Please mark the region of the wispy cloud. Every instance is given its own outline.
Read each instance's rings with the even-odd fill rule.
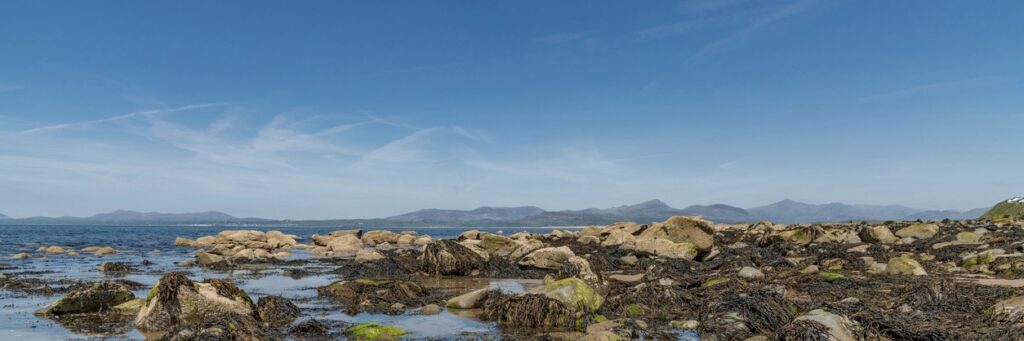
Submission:
[[[1008,80],[1003,77],[984,76],[971,78],[937,82],[914,86],[907,88],[862,97],[856,100],[862,102],[878,102],[947,92],[958,90],[994,85]]]
[[[792,17],[805,11],[810,8],[815,4],[815,0],[798,0],[787,5],[777,10],[756,18],[753,22],[738,30],[699,49],[690,59],[692,61],[701,60],[718,54],[722,52],[733,48],[750,39],[764,29]]]
[[[17,85],[1,82],[0,83],[0,93],[21,89],[22,87]]]
[[[130,119],[142,117],[151,117],[155,115],[177,112],[206,108],[218,105],[218,103],[206,103],[200,104],[190,105],[169,109],[146,110],[133,112],[125,114],[87,121],[79,122],[55,124],[51,125],[34,128],[22,131],[22,133],[29,134],[72,128],[81,128],[104,123],[110,123]]]
[[[549,35],[535,38],[531,40],[532,43],[541,44],[559,44],[566,43],[583,39],[587,38],[589,35],[583,32],[568,32],[566,33],[562,33]]]

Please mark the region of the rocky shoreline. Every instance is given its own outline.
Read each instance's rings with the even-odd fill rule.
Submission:
[[[40,318],[51,319],[70,329],[138,329],[147,340],[397,339],[418,337],[399,327],[373,323],[350,324],[315,317],[330,311],[392,315],[434,315],[443,311],[495,324],[494,333],[462,335],[468,339],[623,340],[636,339],[705,340],[1024,340],[1024,288],[1024,225],[980,220],[956,221],[781,225],[768,222],[746,225],[716,224],[697,217],[678,216],[653,224],[623,223],[543,234],[521,232],[507,235],[469,230],[454,239],[437,240],[414,232],[340,230],[307,238],[274,231],[227,231],[193,240],[178,238],[174,245],[194,249],[194,257],[177,262],[182,269],[199,267],[212,271],[283,267],[291,278],[328,274],[340,280],[308,290],[324,311],[309,311],[289,298],[273,295],[254,296],[225,279],[197,279],[183,272],[164,273],[144,298],[132,293],[148,286],[126,280],[53,283],[34,278],[30,270],[0,277],[0,289],[31,295],[64,295],[36,313]],[[26,259],[58,255],[118,253],[111,247],[73,249],[57,245],[10,256],[11,267]],[[447,283],[500,278],[536,281],[520,293],[491,288],[468,288]],[[146,270],[145,263],[106,262],[98,270],[109,277]],[[313,258],[292,259],[298,249]]]

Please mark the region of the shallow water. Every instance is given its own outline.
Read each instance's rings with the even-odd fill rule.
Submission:
[[[192,258],[193,248],[172,246],[174,238],[179,236],[192,239],[207,235],[214,235],[221,230],[237,228],[201,227],[119,227],[83,226],[0,226],[0,255],[1,273],[13,274],[26,273],[22,276],[54,280],[66,279],[87,280],[110,279],[97,270],[101,263],[119,261],[134,265],[140,272],[118,278],[139,282],[149,287],[155,284],[164,272],[185,271],[195,280],[206,278],[230,278],[255,300],[264,295],[280,295],[296,301],[305,313],[301,319],[313,317],[354,323],[373,322],[398,326],[410,331],[410,339],[429,338],[450,339],[469,333],[489,333],[495,330],[493,324],[477,320],[473,311],[445,312],[435,315],[420,315],[413,312],[397,316],[362,313],[351,317],[316,300],[316,288],[344,278],[334,275],[313,275],[296,279],[281,274],[288,266],[247,266],[243,269],[227,272],[212,271],[196,267],[180,268],[174,262]],[[0,339],[25,341],[32,340],[144,339],[142,335],[127,323],[125,329],[106,328],[106,335],[91,332],[69,330],[56,321],[37,317],[32,313],[61,296],[35,296],[0,289]],[[540,282],[533,280],[508,280],[423,278],[424,286],[465,290],[488,287],[519,293]],[[45,256],[34,251],[39,247],[52,245],[79,249],[88,246],[111,246],[118,250],[117,254],[101,256],[84,253],[76,256],[60,255]],[[302,237],[299,242],[308,242],[311,235],[341,229],[328,227],[288,227],[284,228],[245,228],[263,230],[277,230]],[[393,231],[411,230],[439,238],[454,238],[466,228],[400,228]],[[548,234],[553,228],[482,228],[481,231],[512,233],[520,231]],[[20,252],[28,252],[34,257],[27,260],[11,260],[6,257]],[[309,258],[305,250],[295,249],[291,259]],[[136,297],[146,297],[147,288],[135,291]],[[149,266],[140,266],[143,260],[154,262]],[[305,266],[318,266],[314,263]]]

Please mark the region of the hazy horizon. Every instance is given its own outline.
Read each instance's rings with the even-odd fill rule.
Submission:
[[[170,3],[0,2],[0,167],[0,214],[16,217],[69,215],[87,216],[117,209],[166,212],[222,211],[238,217],[310,219],[384,217],[426,208],[470,209],[481,206],[536,206],[550,210],[614,207],[658,198],[675,207],[721,203],[749,209],[787,198],[803,202],[906,206],[925,209],[974,209],[1024,193],[1017,185],[1024,162],[1020,138],[1024,120],[1024,44],[1020,2],[947,2],[731,1],[658,1],[643,4],[607,2],[427,3],[248,3],[208,2]]]

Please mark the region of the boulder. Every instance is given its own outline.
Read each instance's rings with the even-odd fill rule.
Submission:
[[[596,244],[594,245],[600,244],[601,241],[599,237],[594,235],[585,235],[578,238],[577,241],[578,242],[582,244]]]
[[[637,239],[665,239],[677,243],[690,243],[702,252],[710,250],[714,243],[714,228],[711,223],[699,217],[679,216],[674,216],[662,223],[656,224],[643,231]]]
[[[360,238],[362,237],[362,233],[361,229],[352,229],[348,230],[337,230],[332,232],[327,235],[330,237],[338,237],[346,235],[350,235],[356,237],[356,238]]]
[[[420,314],[427,315],[435,315],[441,313],[442,309],[443,308],[435,304],[428,304],[426,305],[420,309]]]
[[[923,276],[928,274],[917,261],[907,256],[902,256],[898,257],[894,257],[889,260],[885,271],[889,274]]]
[[[102,255],[106,255],[113,254],[117,253],[117,250],[111,247],[107,246],[108,247],[101,247],[95,250],[94,254],[99,256]]]
[[[224,265],[228,262],[224,257],[214,254],[203,251],[198,251],[195,253],[196,263],[204,266],[212,267]]]
[[[698,255],[698,250],[694,245],[687,242],[681,242],[677,243],[666,239],[658,238],[637,240],[635,246],[635,250],[667,258],[692,260]]]
[[[464,232],[459,235],[457,239],[460,240],[475,240],[479,239],[480,232],[481,231],[473,229],[475,230],[469,230]]]
[[[300,316],[300,309],[293,303],[284,297],[272,295],[261,297],[258,301],[256,310],[260,320],[272,326],[277,327],[288,325]]]
[[[844,316],[831,313],[822,309],[816,309],[803,314],[793,320],[796,321],[804,321],[802,320],[812,321],[823,325],[828,328],[829,332],[830,340],[837,341],[857,341],[860,327],[857,323]]]
[[[519,263],[521,265],[552,270],[559,270],[562,266],[568,262],[569,258],[576,255],[566,246],[562,246],[560,247],[550,247],[538,249],[525,256]]]
[[[109,310],[118,305],[134,299],[134,294],[126,287],[120,283],[109,281],[102,281],[78,288],[73,290],[61,298],[36,312],[38,315],[55,315],[103,312]]]
[[[21,252],[23,253],[18,253],[11,256],[8,258],[13,259],[20,260],[27,259],[31,258],[31,255],[27,253]]]
[[[360,250],[356,253],[355,260],[356,262],[363,263],[372,262],[380,260],[385,259],[385,256],[378,251],[374,250]]]
[[[1024,296],[1018,296],[1002,300],[994,304],[988,311],[989,315],[995,320],[1004,322],[1017,323],[1024,320]]]
[[[419,258],[419,263],[420,269],[428,273],[438,275],[468,275],[473,271],[481,268],[484,260],[480,255],[467,247],[457,242],[450,240],[442,240],[429,243]]]
[[[297,245],[297,242],[294,236],[287,235],[279,231],[266,231],[267,243],[271,249],[273,249]]]
[[[480,307],[483,299],[487,296],[488,289],[486,288],[476,290],[448,299],[445,305],[449,308],[462,309],[472,309]]]
[[[58,254],[65,253],[68,251],[63,248],[59,246],[50,246],[48,247],[41,247],[38,251],[49,254]]]
[[[625,230],[618,229],[610,231],[611,232],[600,245],[608,247],[609,246],[619,246],[625,244],[633,245],[636,241],[636,237],[630,233]]]
[[[888,227],[883,225],[875,226],[866,227],[861,230],[860,236],[862,240],[873,243],[892,244],[896,243],[899,239],[896,235],[894,235]]]
[[[348,234],[328,239],[325,245],[331,252],[332,250],[334,256],[351,256],[362,250],[363,246],[363,242],[355,236],[350,234]]]
[[[517,244],[519,245],[517,249],[508,255],[509,260],[517,261],[526,255],[534,251],[546,246],[542,241],[534,239],[522,239],[520,240],[516,240]]]
[[[939,232],[939,225],[932,223],[917,223],[901,229],[896,232],[895,235],[902,238],[910,237],[916,239],[928,239],[933,237]]]
[[[192,240],[186,238],[178,237],[176,239],[175,237],[174,245],[177,246],[192,246],[195,242]]]
[[[578,277],[590,285],[597,286],[602,284],[601,279],[592,269],[589,261],[582,257],[574,255],[568,259],[568,264],[560,269],[560,273],[563,275],[570,275]]]
[[[403,234],[401,235],[400,235],[396,242],[399,245],[411,245],[415,239],[417,237],[416,236],[409,234]]]
[[[184,273],[170,273],[163,276],[150,292],[143,304],[135,320],[136,327],[142,331],[165,331],[180,325],[198,323],[208,319],[211,315],[230,313],[252,317],[255,306],[246,293],[227,280],[208,280],[202,283],[194,282],[187,278]]]
[[[383,230],[375,230],[364,233],[361,239],[364,244],[369,245],[374,245],[378,244],[385,243],[393,244],[397,242],[399,235],[391,231]]]
[[[740,269],[737,275],[742,278],[754,279],[763,278],[765,277],[765,274],[759,269],[747,266]]]
[[[253,241],[266,241],[267,239],[266,234],[262,232],[253,230],[226,230],[218,233],[217,236],[218,239],[226,241],[238,242]]]
[[[544,285],[528,290],[529,293],[540,294],[558,301],[571,309],[576,309],[581,308],[584,310],[576,312],[579,314],[589,314],[597,311],[605,300],[592,288],[579,278],[567,278],[559,280],[555,280],[550,277],[545,277],[544,281]]]
[[[478,238],[481,242],[477,245],[493,256],[503,257],[507,257],[514,251],[520,247],[520,244],[509,238],[502,236],[489,233],[479,233]]]
[[[433,241],[432,237],[428,235],[425,235],[416,237],[412,244],[414,245],[421,246],[425,246]]]
[[[197,238],[192,244],[192,246],[197,247],[207,247],[211,246],[215,243],[216,239],[216,237],[212,236],[202,236],[204,237]]]

